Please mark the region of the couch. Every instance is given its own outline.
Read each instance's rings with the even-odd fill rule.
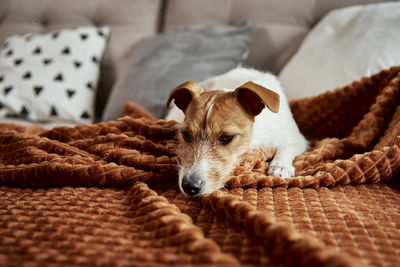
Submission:
[[[101,74],[96,95],[96,119],[100,119],[113,85],[118,78],[129,55],[141,39],[163,32],[186,26],[204,24],[218,24],[239,25],[250,19],[255,21],[255,32],[250,51],[245,63],[253,67],[278,73],[296,51],[307,34],[324,15],[333,9],[350,5],[373,3],[377,1],[346,1],[333,3],[322,1],[305,1],[294,5],[292,1],[283,1],[278,4],[272,1],[252,1],[248,3],[242,3],[238,1],[222,1],[206,3],[195,3],[196,1],[123,1],[114,2],[91,0],[78,4],[61,1],[19,1],[1,1],[1,18],[0,39],[16,34],[29,33],[42,33],[58,29],[92,25],[96,26],[109,25],[112,33],[104,53],[103,59],[101,63]]]
[[[209,196],[192,199],[180,194],[176,187],[176,166],[174,130],[175,122],[161,120],[143,108],[147,103],[118,102],[122,117],[103,117],[116,86],[120,87],[136,51],[143,51],[143,40],[184,29],[196,29],[213,26],[250,27],[253,34],[249,47],[235,63],[269,71],[285,79],[295,72],[305,40],[311,42],[309,35],[330,12],[345,7],[387,1],[314,1],[158,0],[88,0],[84,1],[38,0],[0,0],[0,41],[12,35],[43,33],[84,26],[109,27],[110,32],[99,67],[99,79],[95,94],[93,124],[76,125],[78,122],[54,121],[47,123],[10,118],[1,118],[1,157],[0,184],[2,201],[0,205],[0,262],[2,266],[88,265],[93,266],[233,265],[370,266],[396,266],[400,261],[400,227],[398,187],[395,180],[398,175],[398,102],[396,95],[400,70],[390,60],[363,72],[353,71],[351,77],[327,85],[315,82],[320,91],[308,90],[306,85],[289,91],[292,110],[301,129],[311,143],[312,148],[295,162],[298,171],[292,180],[264,176],[268,161],[273,155],[250,154],[236,169],[227,187]],[[311,81],[312,77],[296,77]],[[321,64],[321,78],[325,67]]]

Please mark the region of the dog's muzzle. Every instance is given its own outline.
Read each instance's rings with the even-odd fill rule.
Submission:
[[[182,185],[183,192],[190,196],[194,196],[200,193],[204,185],[204,183],[202,180],[195,176],[193,176],[187,177],[187,176],[183,178]]]

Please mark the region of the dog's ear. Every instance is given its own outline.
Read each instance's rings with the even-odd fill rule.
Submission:
[[[272,112],[276,113],[279,111],[280,99],[280,95],[268,89],[253,82],[249,81],[236,89],[234,93],[237,99],[240,104],[245,110],[247,112],[254,116],[258,115],[264,108],[266,105]]]
[[[166,108],[168,109],[173,99],[175,101],[175,105],[180,109],[183,111],[185,111],[190,102],[196,97],[200,95],[201,92],[203,92],[203,88],[198,85],[193,81],[187,81],[171,91],[168,97],[166,104]]]

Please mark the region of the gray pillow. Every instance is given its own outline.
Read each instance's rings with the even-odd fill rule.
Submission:
[[[253,32],[253,22],[248,22],[239,27],[222,25],[218,26],[209,26],[200,28],[184,29],[169,32],[143,40],[136,46],[129,58],[126,68],[114,86],[102,117],[103,121],[113,120],[118,118],[123,110],[125,101],[132,101],[145,108],[158,118],[162,118],[166,115],[165,102],[170,91],[180,84],[188,80],[199,82],[213,76],[221,74],[240,65],[246,58],[251,45]]]

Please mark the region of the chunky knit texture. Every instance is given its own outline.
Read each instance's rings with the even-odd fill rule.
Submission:
[[[267,176],[268,162],[272,159],[274,150],[248,152],[232,173],[225,189],[195,199],[186,197],[178,191],[175,128],[176,122],[157,120],[141,108],[128,102],[123,117],[116,121],[73,127],[58,127],[47,131],[40,127],[26,127],[4,124],[0,126],[0,266],[86,265],[95,266],[163,266],[167,264],[205,266],[400,266],[400,187],[397,180],[400,174],[400,67],[394,67],[344,87],[315,97],[296,100],[290,103],[295,119],[301,130],[310,141],[310,149],[295,159],[296,176],[289,179]]]

